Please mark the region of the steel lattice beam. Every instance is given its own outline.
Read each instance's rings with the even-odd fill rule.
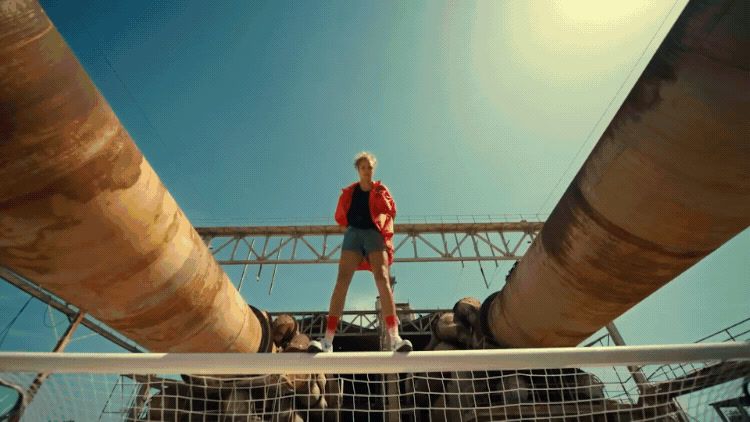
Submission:
[[[476,223],[440,223],[396,224],[394,237],[395,253],[394,262],[427,262],[519,260],[542,227],[543,222],[514,222]],[[218,262],[223,265],[277,264],[306,264],[339,263],[336,253],[340,251],[344,228],[333,225],[311,225],[307,226],[200,227],[196,229],[210,247]]]
[[[70,321],[74,320],[80,311],[72,305],[46,291],[39,286],[29,281],[9,270],[0,266],[0,281],[4,280],[24,292],[64,314]],[[106,329],[97,322],[90,319],[89,315],[85,315],[80,324],[106,339],[128,351],[135,353],[140,353],[144,351],[140,346],[127,341],[112,333],[110,329]]]
[[[373,335],[378,335],[379,319],[379,312],[375,310],[354,310],[343,312],[343,317],[336,335],[338,337]],[[444,312],[451,312],[451,309],[398,309],[400,324],[399,331],[401,335],[431,335],[431,323]],[[327,311],[278,311],[269,313],[274,317],[284,314],[292,316],[298,323],[300,332],[312,337],[325,335]]]

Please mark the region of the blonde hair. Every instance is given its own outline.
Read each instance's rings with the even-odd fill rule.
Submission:
[[[375,156],[371,153],[366,151],[363,151],[354,156],[354,167],[358,169],[358,166],[361,160],[366,159],[368,159],[371,164],[373,168],[375,168],[377,164],[377,160]]]

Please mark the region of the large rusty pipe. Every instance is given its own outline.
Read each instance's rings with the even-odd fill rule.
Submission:
[[[36,0],[0,1],[0,264],[28,278],[154,352],[257,352],[261,343],[261,323],[236,290],[94,85]]]
[[[638,303],[750,225],[750,93],[748,17],[747,1],[693,1],[687,5],[543,227],[537,239],[509,277],[504,289],[485,300],[482,316],[485,329],[503,347],[574,346]]]

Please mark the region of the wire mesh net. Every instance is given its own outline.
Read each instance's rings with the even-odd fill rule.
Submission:
[[[18,386],[16,390],[0,387],[0,410],[20,401],[18,391],[27,391],[22,420],[94,421],[98,420],[137,421],[150,420],[183,421],[488,421],[562,420],[625,421],[637,420],[708,421],[749,420],[750,353],[746,358],[680,362],[678,358],[669,364],[635,365],[631,362],[611,362],[611,366],[597,365],[559,368],[521,368],[497,369],[500,350],[488,362],[488,370],[475,370],[476,362],[466,366],[461,351],[442,352],[452,364],[422,372],[382,372],[392,355],[382,352],[378,365],[367,364],[372,372],[360,370],[355,373],[331,373],[331,365],[308,355],[303,356],[310,374],[191,375],[187,374],[144,374],[142,368],[132,374],[52,373],[40,383],[38,372],[0,372],[4,384]],[[642,374],[625,379],[614,370],[627,363],[626,372]],[[416,359],[431,359],[429,353]]]

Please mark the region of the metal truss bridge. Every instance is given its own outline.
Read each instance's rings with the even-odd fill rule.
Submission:
[[[531,222],[523,220],[519,222],[465,223],[430,223],[396,224],[394,228],[394,262],[447,262],[519,260],[543,226],[543,222]],[[336,254],[340,249],[345,228],[334,225],[310,225],[304,226],[201,227],[195,228],[207,244],[218,262],[222,265],[285,264],[304,264],[339,263]]]

